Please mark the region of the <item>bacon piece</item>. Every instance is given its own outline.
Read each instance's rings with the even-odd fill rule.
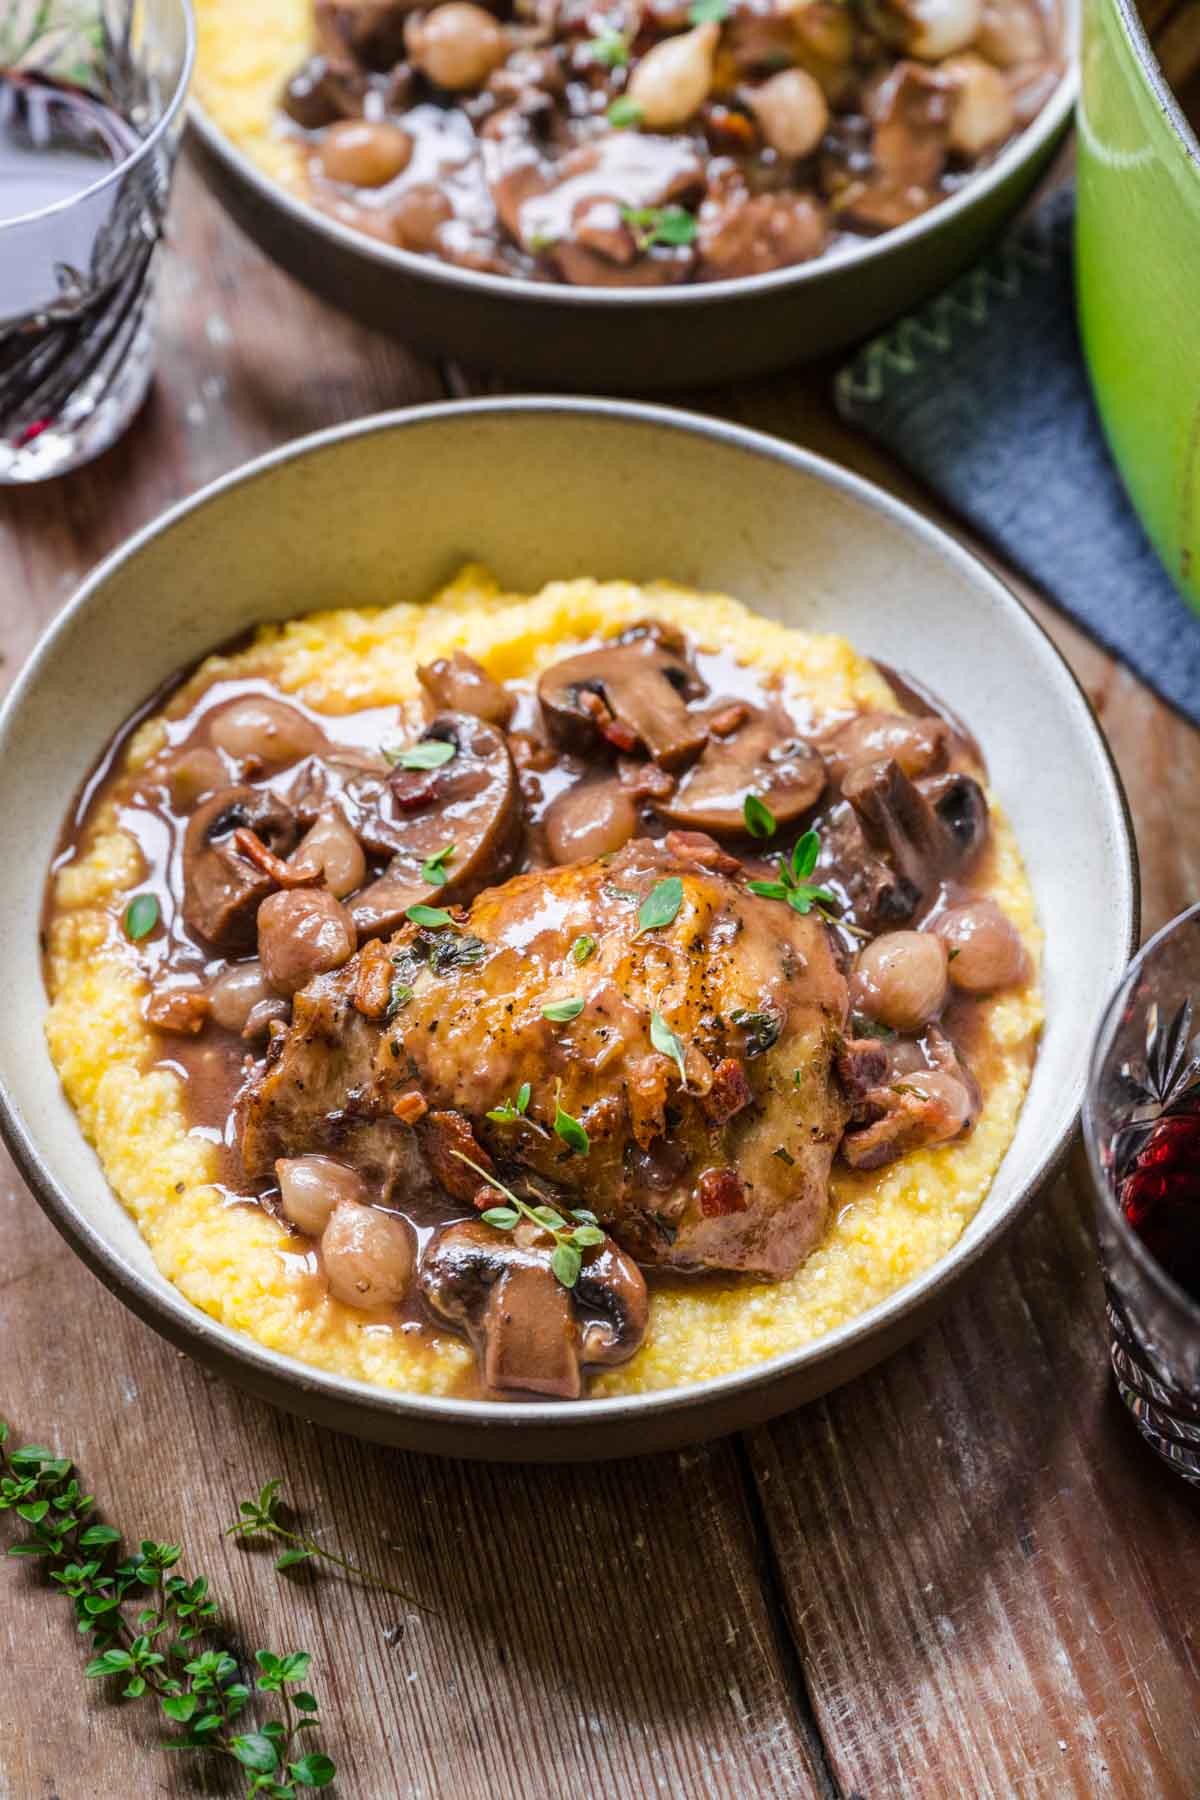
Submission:
[[[207,995],[198,990],[178,989],[164,989],[150,994],[145,1010],[146,1022],[158,1030],[178,1035],[197,1035],[203,1028],[209,1016],[209,1003]]]
[[[741,1062],[734,1058],[724,1058],[713,1072],[712,1086],[702,1100],[703,1111],[713,1123],[724,1124],[751,1102],[752,1094],[750,1083]]]
[[[392,983],[395,972],[385,943],[379,939],[370,939],[360,953],[354,996],[354,1004],[357,1010],[367,1018],[378,1019],[385,1017],[390,1005]]]
[[[738,859],[727,852],[709,834],[699,831],[676,829],[668,832],[664,841],[665,847],[670,854],[692,861],[700,866],[721,874],[734,875],[741,871],[742,866]]]
[[[298,870],[271,851],[252,829],[242,826],[233,832],[233,842],[240,853],[283,889],[295,889],[315,886],[323,880],[323,869]]]
[[[428,1106],[422,1094],[417,1090],[408,1090],[398,1096],[392,1107],[393,1114],[402,1124],[413,1125],[428,1112]]]
[[[845,1039],[835,1059],[836,1074],[851,1105],[851,1118],[861,1119],[867,1116],[866,1105],[869,1092],[884,1085],[889,1066],[888,1052],[880,1040],[873,1038]]]
[[[696,1196],[702,1216],[709,1218],[721,1217],[746,1210],[745,1192],[742,1181],[735,1171],[728,1169],[721,1170],[709,1168],[700,1175],[696,1189]]]
[[[494,1164],[487,1151],[479,1144],[467,1119],[456,1110],[429,1112],[422,1122],[422,1147],[434,1178],[453,1198],[472,1205],[480,1186],[480,1175],[460,1159],[464,1156],[488,1173],[492,1172]]]

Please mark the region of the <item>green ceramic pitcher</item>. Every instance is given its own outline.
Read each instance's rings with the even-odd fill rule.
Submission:
[[[1078,132],[1077,287],[1083,343],[1105,432],[1136,508],[1169,573],[1192,604],[1200,610],[1200,146],[1172,97],[1131,0],[1086,0]]]

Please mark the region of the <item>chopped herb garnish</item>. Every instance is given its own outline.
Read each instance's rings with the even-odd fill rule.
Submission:
[[[442,974],[454,969],[472,966],[483,960],[488,949],[482,940],[472,934],[457,932],[450,936],[438,936],[433,941],[429,959],[431,968],[437,973]]]
[[[160,908],[158,898],[153,893],[140,893],[129,902],[123,914],[123,927],[127,937],[134,942],[142,940],[154,929],[160,918]]]
[[[527,1116],[531,1095],[531,1087],[529,1082],[525,1082],[520,1087],[515,1098],[505,1100],[497,1107],[488,1111],[485,1117],[498,1124],[523,1124],[543,1137],[549,1136],[542,1126]]]
[[[589,934],[583,934],[575,940],[571,947],[570,955],[575,964],[583,964],[594,954],[598,947],[596,939]]]
[[[671,1058],[677,1065],[682,1086],[686,1087],[687,1083],[684,1060],[684,1046],[680,1039],[667,1024],[661,1012],[656,1009],[651,1012],[650,1035],[654,1048],[662,1054]]]
[[[420,926],[430,929],[440,929],[454,925],[450,911],[421,904],[416,904],[405,909],[405,917]]]
[[[720,23],[728,18],[732,9],[732,0],[694,0],[688,11],[689,22],[694,26],[710,22]]]
[[[779,1160],[789,1167],[795,1166],[795,1159],[786,1148],[787,1147],[780,1145],[772,1153],[773,1157]]]
[[[752,1011],[736,1007],[730,1014],[731,1021],[740,1027],[746,1038],[746,1053],[748,1058],[753,1058],[764,1053],[775,1045],[780,1035],[782,1022],[776,1013],[765,1011]]]
[[[961,946],[954,946],[947,951],[947,962],[952,963],[961,953]]]
[[[662,928],[671,924],[681,908],[683,897],[683,885],[680,877],[672,876],[656,884],[638,910],[638,935],[651,930]]]
[[[579,1016],[584,1007],[584,1000],[578,996],[542,1005],[542,1014],[548,1020],[555,1022],[568,1022]]]
[[[638,102],[627,96],[622,95],[612,102],[607,111],[606,117],[609,123],[616,128],[636,127],[641,121],[643,116],[643,108]]]
[[[394,766],[412,770],[433,770],[441,767],[453,759],[457,752],[454,744],[442,739],[424,739],[399,751],[385,746],[382,752],[386,760]]]
[[[507,1123],[515,1121],[527,1112],[531,1096],[531,1084],[525,1081],[519,1089],[515,1100],[506,1100],[498,1107],[487,1112],[486,1117],[498,1123]]]
[[[605,1233],[598,1227],[593,1214],[572,1214],[585,1222],[572,1226],[551,1207],[542,1204],[534,1208],[497,1178],[458,1150],[450,1152],[474,1172],[489,1186],[496,1189],[509,1202],[508,1206],[490,1208],[480,1215],[484,1222],[500,1230],[511,1230],[524,1218],[555,1240],[555,1248],[551,1258],[551,1269],[561,1285],[569,1289],[576,1285],[582,1265],[582,1251],[603,1242]]]
[[[759,839],[767,839],[775,835],[777,828],[776,819],[764,802],[755,795],[751,794],[746,796],[743,805],[743,815],[748,833],[753,837]]]
[[[639,208],[621,207],[621,217],[633,232],[638,250],[643,253],[654,246],[683,247],[693,243],[699,231],[695,217],[684,208],[674,203],[662,206]]]
[[[897,1037],[895,1031],[863,1014],[855,1012],[851,1015],[850,1028],[853,1035],[859,1038],[876,1038],[882,1041],[887,1041]]]
[[[829,889],[812,885],[807,878],[814,870],[819,854],[819,839],[816,832],[809,830],[794,845],[790,859],[784,853],[779,856],[779,879],[775,881],[750,881],[747,885],[750,891],[761,897],[784,901],[803,916],[814,909],[830,924],[838,925],[843,923],[837,914],[828,909],[838,907],[838,897]]]
[[[553,1128],[555,1133],[565,1145],[578,1155],[587,1156],[590,1150],[590,1140],[587,1131],[579,1121],[563,1109],[560,1098],[556,1097],[556,1111]]]
[[[425,861],[421,870],[422,879],[432,886],[442,886],[446,884],[448,877],[446,866],[456,855],[456,845],[450,841]]]
[[[628,39],[620,32],[610,30],[601,33],[586,42],[584,46],[594,60],[612,68],[623,66],[628,63],[630,51]]]
[[[413,990],[412,986],[396,977],[391,984],[389,996],[389,1002],[385,1018],[385,1023],[391,1022],[402,1008],[410,1002],[413,996]]]
[[[525,248],[532,254],[537,255],[553,247],[560,240],[552,233],[533,231],[525,241]]]

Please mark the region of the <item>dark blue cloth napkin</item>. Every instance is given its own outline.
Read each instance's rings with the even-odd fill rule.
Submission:
[[[1138,521],[1108,452],[1090,391],[1076,329],[1072,271],[1072,194],[1057,193],[991,257],[923,309],[868,344],[836,381],[839,413],[880,441],[1014,566],[1170,703],[1200,725],[1200,619],[1177,594]]]

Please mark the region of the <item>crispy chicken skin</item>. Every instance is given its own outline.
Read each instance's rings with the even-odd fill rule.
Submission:
[[[525,1176],[567,1206],[587,1208],[638,1261],[683,1270],[717,1269],[780,1279],[797,1269],[825,1227],[830,1169],[848,1114],[832,1065],[848,1013],[847,987],[823,922],[751,895],[741,880],[646,840],[636,840],[612,858],[526,873],[478,896],[460,929],[405,926],[390,942],[369,944],[346,967],[319,977],[295,997],[293,1023],[243,1102],[243,1156],[251,1175],[268,1175],[276,1157],[326,1151],[353,1160],[369,1180],[413,1210],[449,1191],[467,1201],[483,1183],[459,1157],[511,1179]],[[668,926],[639,930],[639,903],[669,877],[682,883],[682,904]],[[587,1130],[590,1151],[582,1156],[553,1131],[558,1107]],[[655,1012],[679,1041],[686,1076],[651,1038]],[[518,1098],[525,1082],[532,1090],[526,1112],[506,1121],[488,1117]],[[546,1018],[546,1008],[578,1000],[583,1008],[569,1020]],[[380,959],[386,959],[390,1016],[381,1011]]]

